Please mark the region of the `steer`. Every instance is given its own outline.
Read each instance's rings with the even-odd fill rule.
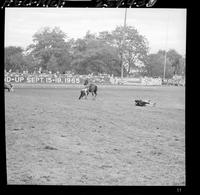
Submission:
[[[138,106],[147,106],[145,105],[155,106],[156,104],[157,103],[152,103],[151,100],[143,100],[139,99],[141,100],[135,100],[135,105]]]

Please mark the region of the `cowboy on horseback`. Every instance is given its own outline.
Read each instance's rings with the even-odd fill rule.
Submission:
[[[91,83],[90,84],[87,78],[84,83],[85,88],[82,89],[81,92],[79,99],[81,99],[84,95],[86,99],[90,91],[92,94],[93,97],[95,95],[94,99],[97,95],[97,86],[95,84]]]

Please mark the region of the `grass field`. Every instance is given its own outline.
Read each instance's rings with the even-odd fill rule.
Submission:
[[[8,184],[31,184],[54,185],[130,185],[134,186],[147,185],[163,185],[167,186],[172,185],[185,185],[185,87],[103,87],[99,86],[97,99],[93,101],[91,95],[85,100],[78,100],[80,92],[79,88],[60,88],[55,89],[49,88],[45,89],[37,88],[16,88],[13,93],[5,92],[5,111],[7,170],[7,178]],[[138,107],[134,105],[134,99],[150,99],[157,104],[155,107]]]

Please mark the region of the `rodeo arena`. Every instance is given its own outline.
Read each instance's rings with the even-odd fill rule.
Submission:
[[[183,79],[179,77],[163,82],[162,78],[149,78],[145,77],[135,78],[123,78],[123,82],[120,78],[105,74],[96,76],[90,75],[58,74],[44,74],[37,72],[31,74],[27,72],[19,73],[5,71],[5,95],[6,117],[6,127],[8,155],[8,182],[12,184],[75,185],[184,185],[185,178],[184,171],[185,167],[184,156],[184,96],[185,84]],[[97,87],[96,91],[89,87],[90,82]]]
[[[139,74],[123,74],[123,64],[118,63],[118,74],[108,74],[109,71],[98,71],[87,74],[79,74],[71,69],[61,72],[48,69],[44,70],[39,66],[31,71],[25,68],[17,71],[7,67],[16,60],[21,60],[19,52],[13,57],[7,57],[4,74],[5,118],[7,183],[11,185],[62,185],[124,186],[186,186],[185,161],[185,78],[184,74],[174,74],[170,77],[152,77]],[[102,62],[99,56],[105,51],[105,57],[111,51],[114,57],[115,51],[103,45],[103,49],[96,55],[95,62]],[[165,64],[170,62],[162,52],[152,55],[154,60],[160,59],[165,60]],[[85,49],[78,57],[74,59],[81,63],[77,58],[82,55],[84,59],[93,52],[90,47],[87,54]],[[51,59],[52,65],[55,61],[55,56]],[[100,46],[97,40],[95,47]],[[9,51],[14,51],[12,46]],[[176,52],[172,51],[171,56]],[[166,72],[170,70],[166,68]]]

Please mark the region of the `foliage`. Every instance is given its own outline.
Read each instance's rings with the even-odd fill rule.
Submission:
[[[51,29],[48,27],[44,27],[44,28],[40,30],[33,35],[33,44],[29,45],[28,50],[29,50],[31,55],[35,58],[38,63],[37,66],[40,67],[45,70],[47,69],[53,71],[59,70],[60,71],[64,71],[64,69],[69,69],[70,59],[70,53],[69,51],[70,47],[65,40],[66,36],[67,37],[65,33],[61,31],[58,27]]]
[[[175,50],[172,49],[167,52],[167,57],[169,60],[171,64],[171,65],[174,69],[174,74],[179,74],[177,75],[184,74],[184,71],[185,61],[182,56],[175,51]]]
[[[165,51],[163,50],[159,50],[156,54],[152,54],[148,55],[148,56],[145,68],[144,69],[145,75],[153,77],[161,77],[170,78],[174,76],[172,75],[178,74],[181,72],[183,73],[184,60],[183,57],[174,50],[169,50],[165,55]],[[165,75],[164,74],[164,65],[165,67]],[[166,65],[165,62],[165,56],[166,58]]]
[[[148,53],[148,42],[146,38],[144,36],[140,35],[138,31],[134,27],[130,26],[125,27],[119,26],[117,28],[110,33],[106,31],[100,33],[100,39],[114,47],[118,49],[118,54],[121,60],[121,63],[123,63],[128,74],[130,74],[131,70],[132,69],[138,66],[140,64],[137,62],[142,62],[143,65],[144,63]]]
[[[112,74],[115,76],[120,76],[122,63],[124,67],[124,76],[130,75],[132,70],[139,70],[138,74],[155,77],[163,77],[165,58],[165,51],[161,50],[154,54],[148,54],[149,48],[147,39],[138,32],[137,29],[132,26],[128,26],[125,28],[121,26],[117,26],[112,32],[104,31],[98,33],[100,34],[94,34],[88,31],[84,37],[75,40],[73,39],[69,39],[66,34],[58,27],[51,28],[49,27],[45,27],[37,31],[33,36],[33,43],[31,44],[24,50],[22,48],[13,46],[5,48],[5,67],[7,71],[11,69],[14,71],[19,70],[19,71],[26,70],[32,71],[42,68],[43,73],[45,71],[59,72],[63,73],[67,71],[71,71],[78,74],[88,74],[92,73],[94,74],[103,73]],[[167,52],[166,59],[166,64],[165,77],[170,79],[174,74],[185,75],[185,59],[173,49],[172,49]]]
[[[112,47],[106,43],[98,39],[95,35],[91,34],[89,34],[89,31],[83,39],[79,39],[75,42],[74,47],[74,53],[72,63],[72,68],[74,72],[81,74],[85,74],[94,73],[94,74],[101,73],[107,73],[116,75],[116,76],[120,74],[120,59],[118,58],[116,49]]]
[[[23,49],[20,47],[11,46],[6,48],[5,49],[5,68],[8,72],[11,68],[12,71],[21,71],[25,68],[26,64],[23,58]]]

